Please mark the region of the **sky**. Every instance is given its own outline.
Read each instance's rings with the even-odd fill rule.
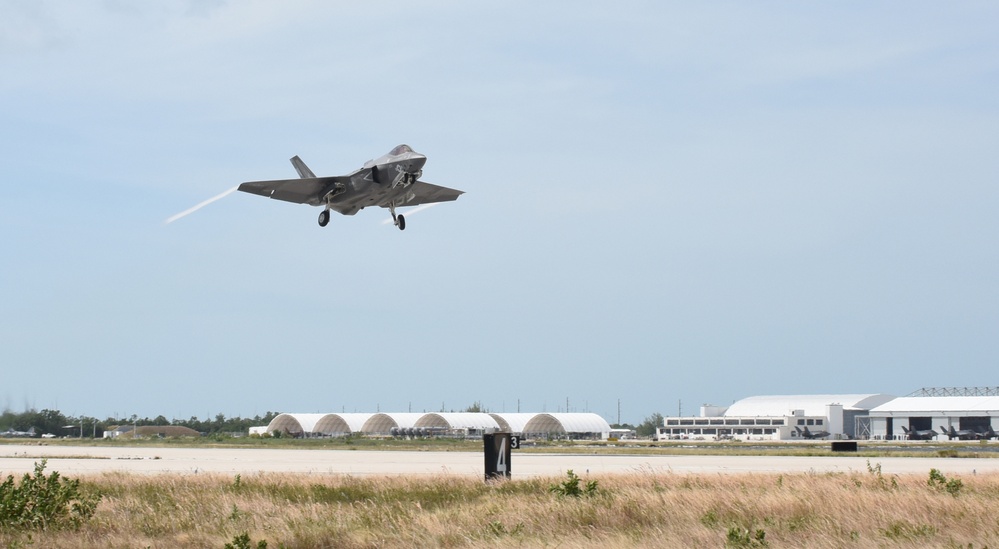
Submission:
[[[999,339],[999,6],[989,2],[555,2],[79,1],[0,0],[0,405],[10,410],[57,409],[70,416],[200,418],[286,412],[459,411],[475,403],[496,412],[596,412],[609,421],[638,423],[653,413],[692,415],[704,404],[725,405],[754,394],[909,393],[925,386],[995,386]],[[169,224],[164,221],[245,181],[296,177],[288,158],[298,154],[318,175],[345,175],[403,142],[427,156],[423,180],[466,191],[458,200],[411,214],[404,233],[387,223],[389,212],[372,208],[317,226],[318,209],[235,192]]]

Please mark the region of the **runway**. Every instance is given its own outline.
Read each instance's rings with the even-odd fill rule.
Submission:
[[[75,477],[118,471],[137,474],[183,474],[216,473],[220,474],[291,473],[324,475],[383,476],[432,475],[480,476],[484,475],[484,456],[478,452],[369,451],[273,449],[114,447],[22,445],[0,445],[0,474],[17,476],[33,471],[35,462],[47,458],[47,470]],[[927,474],[933,467],[946,475],[967,475],[981,473],[999,473],[999,459],[986,458],[898,457],[869,458],[852,456],[818,457],[774,456],[678,456],[574,454],[529,454],[514,452],[511,461],[512,478],[562,476],[568,470],[596,475],[640,473],[659,474],[751,474],[868,472],[868,465],[880,466],[883,474]]]

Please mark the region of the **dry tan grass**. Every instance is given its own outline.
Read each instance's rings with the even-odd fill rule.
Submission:
[[[641,474],[583,478],[600,482],[595,497],[559,497],[548,488],[566,478],[518,480],[487,485],[476,479],[457,477],[382,478],[270,474],[235,477],[203,475],[173,476],[102,475],[85,483],[105,494],[94,518],[79,531],[33,532],[31,543],[38,547],[71,548],[110,547],[221,547],[245,531],[255,545],[265,539],[269,548],[468,547],[687,547],[759,546],[753,538],[761,530],[769,547],[999,547],[999,475],[966,476],[956,496],[927,484],[928,476],[883,477],[876,471],[855,474],[717,475]],[[7,547],[28,542],[24,534],[0,533],[0,544]]]

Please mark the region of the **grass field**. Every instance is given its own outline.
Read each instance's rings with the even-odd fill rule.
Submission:
[[[636,474],[582,478],[575,498],[569,477],[487,483],[464,477],[385,478],[272,474],[238,476],[109,474],[87,479],[80,489],[103,495],[94,515],[77,530],[0,531],[2,547],[88,548],[93,547],[264,547],[272,548],[479,547],[969,547],[999,547],[999,474],[946,479],[939,475],[882,476],[879,465],[872,461],[867,472],[847,474],[725,475]],[[587,495],[585,485],[596,480],[596,486]]]

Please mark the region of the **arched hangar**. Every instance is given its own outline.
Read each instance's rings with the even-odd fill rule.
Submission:
[[[311,435],[314,431],[315,425],[324,417],[329,414],[313,413],[282,413],[272,419],[267,428],[267,433],[273,433],[278,432],[284,435],[288,435],[296,437]]]
[[[333,413],[325,414],[315,425],[313,431],[316,434],[320,434],[326,436],[349,436],[357,433],[361,433],[364,425],[374,414],[368,413]]]
[[[411,435],[416,422],[425,414],[419,413],[376,413],[362,426],[361,433],[368,435],[397,435],[404,434],[408,431]]]
[[[610,435],[611,428],[607,421],[597,414],[591,413],[541,413],[532,418],[523,426],[523,435],[528,438],[548,438],[564,436],[571,439],[601,439],[606,440]]]
[[[330,414],[312,413],[282,413],[273,419],[267,427],[269,433],[279,432],[293,436],[344,436],[358,433],[367,435],[398,436],[475,436],[490,432],[509,432],[531,438],[607,439],[611,427],[601,416],[591,413],[538,413],[534,414],[514,413],[376,413]]]
[[[487,432],[495,432],[499,430],[499,424],[490,414],[484,413],[426,413],[416,423],[414,427],[421,430],[421,434],[429,436],[442,435],[480,436]]]
[[[363,426],[375,413],[283,413],[275,417],[267,427],[266,432],[271,433],[278,432],[296,437],[303,436],[349,436],[353,434],[363,432]]]

